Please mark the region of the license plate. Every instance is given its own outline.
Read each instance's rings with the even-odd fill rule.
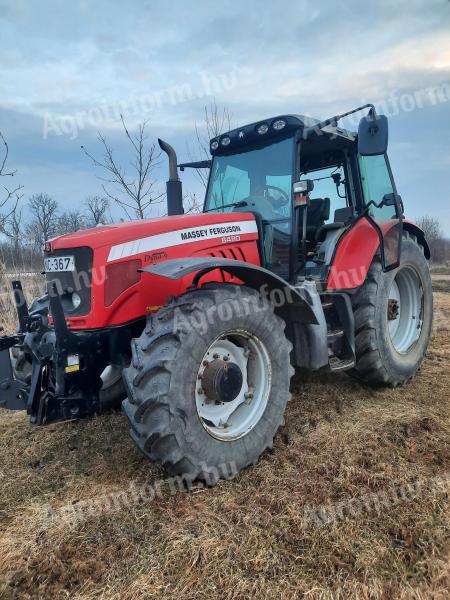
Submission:
[[[54,272],[64,272],[75,271],[75,262],[73,256],[56,256],[44,259],[45,270],[47,273]]]

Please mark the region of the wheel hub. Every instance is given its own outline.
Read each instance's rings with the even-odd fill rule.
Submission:
[[[207,398],[217,403],[224,402],[224,403],[233,401],[239,394],[242,388],[243,382],[243,375],[239,366],[235,363],[218,358],[213,360],[205,369],[202,376],[202,387]]]
[[[396,320],[399,314],[399,304],[397,300],[395,299],[389,299],[388,304],[388,320],[391,321]]]
[[[195,389],[195,399],[197,412],[202,424],[211,436],[224,441],[234,440],[245,435],[255,427],[263,415],[269,398],[271,381],[271,363],[267,350],[261,340],[252,333],[242,330],[230,330],[211,343],[200,364]]]

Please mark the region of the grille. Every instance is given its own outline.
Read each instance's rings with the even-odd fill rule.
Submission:
[[[75,264],[75,271],[71,272],[64,272],[46,273],[47,282],[56,282],[57,288],[60,294],[64,312],[68,316],[85,316],[89,314],[91,309],[91,294],[93,253],[92,249],[87,247],[79,247],[77,248],[56,250],[50,253],[46,253],[44,257],[73,256]],[[71,296],[74,291],[80,296],[81,302],[78,308],[74,309]]]

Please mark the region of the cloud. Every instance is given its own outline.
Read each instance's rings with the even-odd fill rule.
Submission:
[[[0,7],[2,74],[0,81],[0,128],[8,134],[13,158],[26,173],[27,189],[44,183],[49,172],[55,173],[45,184],[58,195],[66,189],[71,201],[97,184],[96,180],[81,173],[91,173],[77,152],[81,141],[93,144],[98,124],[84,117],[84,126],[77,125],[77,139],[70,134],[42,137],[45,117],[73,119],[107,105],[110,115],[99,123],[122,152],[118,114],[126,104],[139,107],[128,114],[131,127],[143,118],[151,118],[151,134],[167,135],[184,149],[193,132],[194,122],[202,119],[202,107],[213,99],[230,108],[235,124],[251,122],[270,115],[300,112],[323,118],[368,101],[383,101],[393,93],[402,94],[450,81],[450,4],[443,0],[381,0],[372,3],[295,0],[267,4],[256,0],[216,3],[200,0],[188,4],[183,0],[150,0],[123,4],[100,0],[94,4],[85,0],[69,3],[46,0],[1,0]],[[419,196],[425,192],[420,180],[410,189],[407,173],[412,164],[401,153],[413,143],[418,150],[413,163],[415,173],[431,171],[441,195],[448,168],[436,139],[450,137],[449,107],[428,106],[392,119],[392,139],[405,143],[403,149],[393,141],[391,150],[393,162],[398,163],[401,180],[419,209]],[[434,140],[427,134],[435,122],[439,130]],[[233,85],[223,85],[225,80],[236,76]],[[191,91],[180,101],[175,99],[187,89]],[[74,185],[73,171],[82,185]],[[42,176],[35,171],[39,162]],[[446,225],[450,233],[450,217]]]

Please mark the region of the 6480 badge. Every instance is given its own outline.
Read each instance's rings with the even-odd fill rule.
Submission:
[[[55,256],[44,259],[45,272],[49,273],[52,272],[69,272],[75,270],[75,262],[73,256]]]

